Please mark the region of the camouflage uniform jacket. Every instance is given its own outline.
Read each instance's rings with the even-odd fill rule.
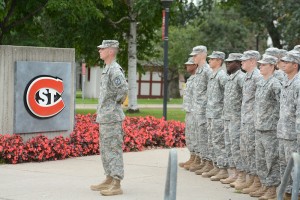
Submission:
[[[254,123],[254,107],[255,97],[256,85],[258,81],[262,79],[262,77],[260,74],[259,70],[256,68],[251,72],[246,73],[245,80],[244,78],[243,93],[242,101],[241,114],[241,123],[250,123],[248,124]]]
[[[189,113],[190,112],[192,111],[193,105],[193,100],[192,102],[193,94],[193,81],[195,77],[195,75],[191,75],[187,80],[185,90],[184,88],[183,97],[183,103],[182,107],[184,111]]]
[[[223,118],[226,120],[231,120],[237,118],[241,118],[242,95],[243,86],[245,77],[245,73],[243,73],[240,69],[233,74],[230,75],[228,81],[225,86],[224,97],[224,101]]]
[[[280,101],[280,94],[282,85],[281,84],[279,80],[277,79],[272,75],[267,81],[263,79],[257,83],[257,89],[255,95],[255,126],[256,130],[265,131],[273,130],[277,130],[277,125],[279,117]]]
[[[212,71],[208,64],[207,63],[202,66],[197,68],[195,75],[195,77],[193,83],[193,91],[194,89],[193,96],[193,107],[192,111],[194,115],[197,115],[197,120],[198,120],[202,121],[199,123],[206,123],[206,115],[205,117],[207,102],[207,84]]]
[[[274,76],[276,78],[282,83],[286,80],[287,80],[287,77],[285,73],[281,70],[275,70],[274,73],[273,77]]]
[[[300,78],[297,74],[292,80],[288,80],[284,82],[281,93],[280,102],[280,116],[277,127],[277,137],[280,138],[289,140],[293,140],[297,139],[297,134],[299,134],[300,132],[300,101],[299,103],[300,95]]]
[[[104,70],[103,68],[100,84],[100,92],[98,102],[97,113],[97,117],[96,121],[99,123],[110,123],[114,122],[123,121],[125,117],[124,113],[122,109],[122,103],[125,99],[127,95],[128,89],[128,85],[125,78],[123,70],[119,64],[115,60],[110,64],[105,66]]]
[[[222,118],[223,109],[224,103],[224,93],[225,85],[228,79],[228,76],[221,68],[217,71],[212,73],[208,82],[207,89],[207,100],[206,117],[209,118]]]

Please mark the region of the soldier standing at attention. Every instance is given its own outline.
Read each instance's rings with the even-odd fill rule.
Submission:
[[[257,175],[259,176],[262,186],[259,190],[249,194],[253,197],[259,197],[259,200],[266,200],[276,198],[276,188],[280,183],[280,171],[278,159],[278,149],[277,126],[279,117],[281,84],[279,80],[273,76],[277,62],[277,58],[269,55],[263,55],[263,59],[257,62],[260,63],[260,72],[263,77],[263,79],[257,83],[257,89],[255,95],[255,127],[256,131],[255,136],[255,145]]]
[[[193,49],[190,55],[193,56],[193,60],[196,65],[197,63],[197,69],[195,75],[195,79],[193,82],[193,108],[192,110],[195,128],[194,130],[195,137],[196,153],[199,157],[199,159],[195,160],[194,167],[189,170],[196,173],[205,168],[208,172],[212,167],[212,165],[210,165],[210,161],[208,157],[207,148],[207,144],[208,140],[207,135],[206,110],[207,102],[207,85],[211,72],[210,68],[206,61],[207,54],[207,50],[206,46],[201,45],[193,48]]]
[[[225,168],[229,167],[233,173],[227,178],[220,176],[221,180],[220,179],[221,183],[225,184],[229,184],[233,182],[237,179],[237,174],[236,167],[233,156],[231,155],[240,156],[231,151],[231,141],[235,142],[239,142],[239,129],[241,118],[242,93],[243,85],[244,81],[245,73],[241,71],[241,63],[240,58],[244,55],[240,53],[230,53],[228,58],[225,60],[226,64],[227,73],[229,76],[228,81],[225,86],[224,97],[223,121],[224,125],[224,131],[223,133],[225,141],[225,147],[223,150],[223,157],[225,164]],[[228,174],[227,169],[226,172]]]
[[[286,76],[284,72],[282,71],[281,66],[281,61],[280,59],[285,55],[286,51],[286,50],[275,48],[269,48],[265,50],[265,54],[268,55],[270,55],[275,57],[279,60],[278,61],[276,65],[276,69],[273,75],[276,78],[282,83],[286,78]]]
[[[281,60],[283,63],[282,70],[286,73],[287,77],[287,81],[283,83],[280,100],[280,116],[277,127],[277,137],[279,141],[279,156],[280,172],[282,179],[287,165],[291,157],[293,152],[297,152],[299,145],[299,138],[300,132],[299,127],[300,115],[300,78],[298,74],[300,65],[300,52],[293,50],[287,53]],[[286,188],[285,199],[291,199],[292,183],[291,177]]]
[[[124,176],[123,157],[122,142],[123,144],[123,134],[122,123],[125,118],[122,108],[122,104],[126,98],[128,90],[128,85],[126,81],[122,67],[116,62],[116,56],[118,52],[119,42],[115,40],[103,40],[102,44],[98,46],[100,57],[105,63],[105,67],[102,72],[100,87],[100,91],[97,110],[97,117],[96,121],[99,123],[100,145],[100,151],[102,162],[106,177],[105,181],[97,185],[92,185],[91,189],[95,191],[100,191],[101,194],[105,196],[118,195],[123,193],[120,183]]]
[[[191,76],[187,79],[186,86],[184,90],[183,99],[183,106],[182,104],[183,109],[186,113],[185,118],[185,139],[187,147],[190,153],[190,157],[188,161],[180,163],[179,164],[180,167],[188,166],[194,163],[195,158],[196,156],[196,152],[195,150],[196,146],[192,144],[195,143],[196,137],[195,139],[194,128],[194,121],[192,112],[193,106],[193,98],[192,100],[194,88],[193,87],[193,81],[195,77],[195,73],[197,68],[197,64],[194,63],[192,58],[191,56],[185,64],[186,70]],[[199,157],[196,158],[199,159]]]
[[[255,154],[255,139],[254,116],[254,107],[255,99],[256,83],[262,78],[257,67],[257,62],[260,58],[260,55],[258,51],[250,50],[244,52],[241,58],[242,63],[242,67],[246,72],[242,92],[241,119],[229,126],[236,128],[229,134],[232,138],[231,143],[231,148],[233,161],[236,169],[238,173],[238,178],[233,182],[229,185],[239,190],[252,185],[256,186],[256,183],[254,180],[254,175],[256,175]],[[246,183],[246,173],[250,174],[248,181]],[[241,191],[244,193],[250,193],[247,191]],[[257,186],[255,190],[261,186]]]
[[[207,122],[208,144],[208,156],[214,166],[214,168],[207,172],[202,172],[202,177],[211,177],[212,181],[220,180],[216,177],[213,176],[217,175],[221,170],[223,178],[227,178],[228,176],[227,170],[225,168],[225,163],[222,157],[222,151],[225,147],[225,144],[223,132],[223,121],[222,117],[223,113],[224,95],[224,90],[228,77],[226,73],[222,68],[223,63],[225,58],[225,53],[220,51],[213,51],[209,58],[209,65],[212,70],[212,73],[208,82],[207,89],[207,101],[206,114]]]

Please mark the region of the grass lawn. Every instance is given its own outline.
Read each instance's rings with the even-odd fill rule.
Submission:
[[[76,94],[76,104],[96,104],[98,103],[98,99],[87,99],[89,98],[82,99],[81,92],[82,91],[77,91]],[[157,99],[138,99],[138,104],[163,104],[163,99],[161,98]],[[170,99],[168,102],[168,104],[182,104],[182,98]]]
[[[153,116],[156,118],[162,118],[163,114],[163,110],[162,109],[144,108],[139,110],[141,111],[138,113],[126,113],[126,110],[124,110],[126,116],[136,117],[139,116],[143,117],[146,116]],[[167,119],[170,120],[174,120],[184,122],[185,118],[185,112],[180,109],[175,109],[169,108],[167,111]],[[94,109],[76,109],[76,114],[86,114],[90,113],[92,114],[96,112],[96,110]]]
[[[138,99],[138,104],[163,104],[163,99],[159,98],[161,99]],[[80,97],[81,98],[76,98],[76,104],[96,104],[98,103],[98,99],[83,99]],[[182,104],[182,98],[177,98],[179,99],[171,99],[166,103],[171,104]]]

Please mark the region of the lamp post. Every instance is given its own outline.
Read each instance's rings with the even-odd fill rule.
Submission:
[[[167,119],[167,108],[168,90],[168,27],[169,13],[169,9],[173,1],[174,0],[161,0],[162,4],[164,8],[165,17],[164,20],[164,30],[163,28],[164,33],[163,36],[164,34],[163,40],[164,38],[164,90],[163,107],[163,115],[166,121]]]

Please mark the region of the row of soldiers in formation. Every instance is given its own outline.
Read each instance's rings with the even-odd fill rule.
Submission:
[[[245,194],[262,199],[276,199],[276,189],[280,184],[287,164],[293,152],[298,152],[300,144],[300,77],[298,73],[300,65],[300,45],[295,46],[291,51],[275,48],[267,48],[262,57],[258,51],[250,50],[240,53],[230,53],[226,60],[225,53],[218,51],[213,51],[209,57],[209,65],[206,61],[207,55],[207,48],[201,45],[193,48],[190,59],[185,63],[187,72],[191,74],[187,81],[183,99],[183,108],[186,112],[186,127],[185,131],[187,148],[190,152],[190,157],[188,161],[179,164],[179,166],[204,177],[208,177],[213,181],[218,181],[231,186]],[[291,199],[291,179],[286,189],[285,198]],[[225,60],[226,70],[223,70],[222,65]]]

